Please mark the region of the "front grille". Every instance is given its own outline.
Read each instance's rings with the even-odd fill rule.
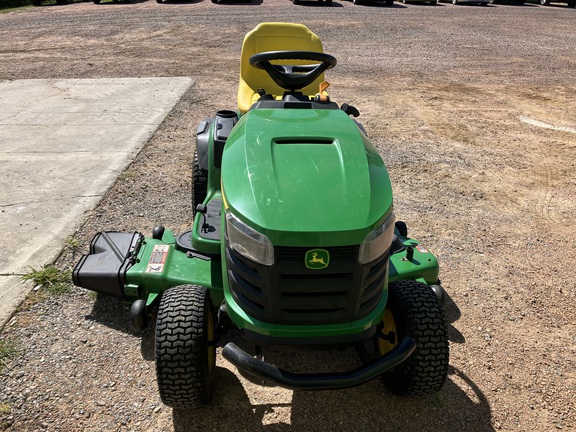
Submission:
[[[243,257],[227,245],[226,254],[230,291],[238,305],[254,318],[273,324],[332,324],[353,321],[364,317],[374,310],[381,297],[388,263],[388,253],[373,263],[361,266],[358,262],[359,246],[325,248],[330,254],[330,262],[327,268],[319,270],[308,269],[305,264],[306,252],[314,248],[286,247],[275,247],[275,263],[271,267],[260,265]]]

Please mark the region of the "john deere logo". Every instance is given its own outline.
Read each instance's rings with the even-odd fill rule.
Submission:
[[[329,264],[329,251],[322,249],[315,249],[307,251],[305,260],[306,268],[316,270],[326,268]]]

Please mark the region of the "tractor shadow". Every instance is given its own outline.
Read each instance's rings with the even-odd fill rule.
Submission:
[[[491,411],[489,403],[480,389],[461,371],[452,368],[446,384],[438,394],[421,398],[409,399],[400,398],[387,393],[378,379],[353,389],[318,392],[293,392],[291,402],[270,403],[266,400],[278,399],[279,389],[266,388],[255,393],[249,384],[246,388],[233,371],[220,367],[217,371],[215,392],[212,405],[195,411],[185,410],[173,410],[173,426],[175,432],[195,430],[205,430],[206,425],[218,425],[217,430],[254,431],[313,430],[318,431],[352,430],[375,431],[429,431],[456,430],[474,432],[495,431],[491,424]]]
[[[461,310],[446,291],[446,296],[444,306],[443,308],[444,310],[448,328],[448,335],[450,343],[454,344],[455,343],[461,344],[465,343],[465,339],[461,332],[454,326],[454,323],[460,319],[461,315]]]
[[[86,315],[84,319],[98,323],[112,329],[117,330],[130,335],[138,336],[139,332],[134,331],[130,323],[130,304],[125,302],[118,298],[98,293],[90,314]]]
[[[142,331],[136,331],[132,326],[130,320],[130,304],[118,298],[102,294],[98,294],[89,315],[85,315],[85,319],[99,324],[141,340],[141,353],[144,360],[151,361],[155,361],[155,326],[157,315],[157,310],[153,309],[149,318],[149,322],[147,328]]]
[[[439,393],[421,398],[401,398],[388,393],[380,379],[375,379],[361,386],[351,389],[316,392],[292,392],[274,387],[263,387],[241,377],[238,371],[223,359],[219,358],[212,405],[195,411],[173,410],[174,431],[204,430],[207,425],[218,425],[218,430],[257,431],[310,430],[319,431],[350,430],[377,431],[435,431],[452,430],[478,432],[493,431],[490,405],[482,390],[462,371],[450,366],[447,382]],[[341,351],[302,353],[267,351],[265,355],[265,360],[285,369],[297,372],[324,372],[351,369],[359,365],[358,355],[353,348]],[[232,332],[225,338],[225,342],[233,342],[248,353],[252,353],[251,345],[245,341],[239,333]],[[445,305],[450,307],[452,320],[457,316],[458,308],[447,301]]]

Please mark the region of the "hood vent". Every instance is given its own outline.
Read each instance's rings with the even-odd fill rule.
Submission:
[[[311,137],[286,137],[284,138],[274,138],[273,141],[274,144],[282,144],[280,145],[289,144],[320,144],[327,145],[334,144],[335,140],[333,138]]]

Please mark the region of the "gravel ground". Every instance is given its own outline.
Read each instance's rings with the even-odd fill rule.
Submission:
[[[189,170],[197,122],[221,109],[234,107],[242,36],[261,21],[291,21],[305,23],[322,38],[326,51],[338,57],[339,65],[328,73],[333,101],[353,103],[362,113],[361,119],[388,166],[393,183],[397,216],[407,222],[412,234],[439,256],[442,280],[450,296],[446,309],[451,343],[451,364],[448,382],[439,394],[419,399],[403,399],[387,394],[378,380],[350,390],[311,393],[256,386],[247,382],[219,355],[213,406],[192,413],[171,410],[160,403],[155,380],[152,328],[142,334],[131,331],[127,304],[75,288],[65,295],[32,294],[0,334],[17,348],[17,355],[3,364],[0,386],[0,429],[15,431],[125,431],[306,430],[427,431],[576,430],[575,299],[576,159],[575,10],[559,5],[555,7],[494,5],[488,7],[410,4],[385,7],[378,2],[361,7],[342,0],[325,9],[312,4],[296,6],[287,0],[256,0],[252,3],[168,2],[114,3],[47,6],[0,15],[0,79],[190,76],[195,82],[130,167],[79,227],[70,227],[80,245],[73,250],[69,242],[57,264],[64,269],[72,268],[96,231],[115,229],[149,233],[156,223],[183,232],[191,223]],[[354,352],[302,355],[269,353],[268,360],[304,368],[330,364],[347,369],[355,360]]]

